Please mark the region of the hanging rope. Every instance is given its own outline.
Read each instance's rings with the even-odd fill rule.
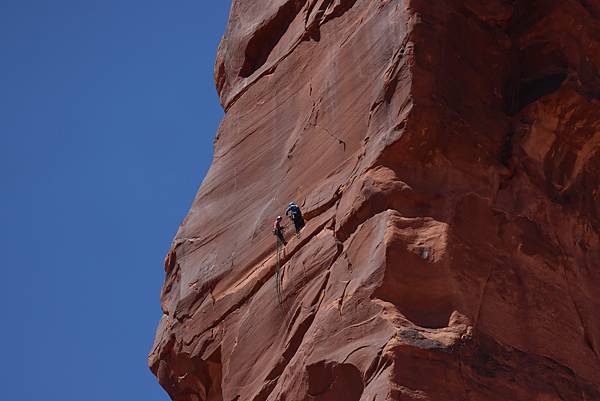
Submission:
[[[281,283],[281,273],[282,269],[281,262],[281,255],[283,242],[279,238],[276,234],[276,266],[275,283],[277,295],[278,302],[280,307],[280,311],[283,319],[285,316],[285,311],[284,313],[283,303]],[[284,231],[291,227],[291,224],[281,225],[281,235],[284,236]],[[300,238],[299,233],[296,233],[297,238]]]
[[[276,238],[276,254],[277,252],[276,261],[276,273],[275,282],[278,301],[280,307],[280,311],[283,318],[284,314],[282,299],[281,286],[281,267],[280,256],[281,242],[279,238]]]

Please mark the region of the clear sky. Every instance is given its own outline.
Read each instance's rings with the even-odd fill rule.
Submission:
[[[2,262],[0,344],[3,351],[0,366],[0,400],[13,401],[150,401],[169,399],[146,367],[146,358],[160,314],[159,293],[164,275],[162,262],[177,228],[188,209],[211,160],[213,138],[222,114],[213,84],[213,67],[217,45],[225,27],[230,1],[177,0],[0,0],[0,249]]]

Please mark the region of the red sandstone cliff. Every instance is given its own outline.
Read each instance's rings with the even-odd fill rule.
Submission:
[[[600,0],[435,0],[234,0],[226,33],[218,50],[215,82],[226,114],[216,137],[213,163],[166,259],[166,279],[161,296],[163,313],[148,363],[161,384],[175,401],[352,400],[600,400]],[[291,199],[302,205],[307,221],[301,240],[292,237],[285,251],[282,282],[283,317],[275,290],[275,241],[269,225]]]

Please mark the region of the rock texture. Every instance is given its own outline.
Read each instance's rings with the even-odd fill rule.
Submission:
[[[165,261],[166,277],[161,296],[163,312],[148,365],[174,401],[413,400],[600,400],[600,0],[234,0],[226,33],[219,47],[215,72],[217,90],[226,114],[216,137],[213,163]],[[282,309],[277,301],[275,279],[275,241],[269,225],[291,199],[302,205],[307,222],[301,239],[291,238],[282,260]]]

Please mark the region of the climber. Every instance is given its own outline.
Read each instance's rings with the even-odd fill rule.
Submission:
[[[301,230],[305,225],[305,223],[300,209],[294,202],[290,202],[287,208],[285,213],[294,223],[296,231],[296,235],[299,236]]]
[[[277,216],[274,223],[273,228],[273,233],[284,246],[288,244],[285,240],[283,233],[284,228],[280,225],[282,218],[281,216]]]

